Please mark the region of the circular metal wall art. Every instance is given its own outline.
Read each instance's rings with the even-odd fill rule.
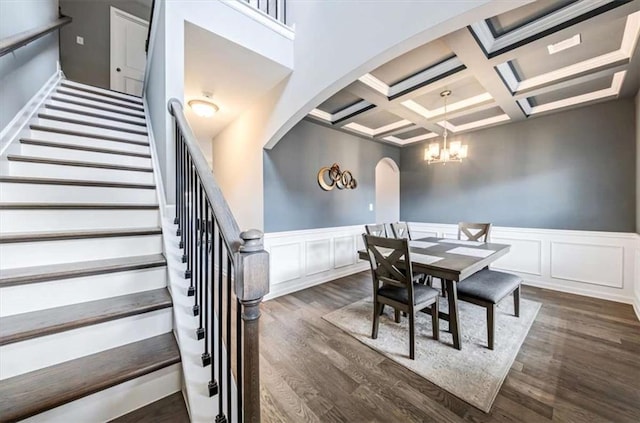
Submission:
[[[357,186],[357,182],[350,171],[346,170],[342,172],[338,164],[334,163],[331,167],[324,167],[319,170],[317,177],[319,186],[325,191],[329,191],[336,187],[341,190],[344,189],[355,189]]]

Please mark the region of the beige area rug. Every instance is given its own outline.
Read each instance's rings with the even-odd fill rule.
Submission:
[[[467,303],[459,301],[459,310],[462,333],[462,350],[458,351],[452,347],[452,335],[444,330],[449,324],[441,319],[440,341],[433,341],[430,315],[419,313],[416,323],[416,360],[409,360],[409,347],[408,318],[403,317],[400,324],[394,323],[392,308],[385,306],[385,314],[381,316],[378,339],[371,339],[373,303],[369,297],[323,316],[325,320],[335,325],[368,346],[463,400],[485,412],[489,412],[494,401],[541,306],[538,302],[521,299],[521,316],[517,319],[513,314],[513,302],[509,297],[499,305],[496,320],[495,349],[490,351],[486,346],[486,309]],[[440,302],[441,310],[447,311],[446,299],[442,298]]]

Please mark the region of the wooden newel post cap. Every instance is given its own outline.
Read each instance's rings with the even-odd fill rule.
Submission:
[[[241,233],[240,236],[244,243],[240,248],[240,252],[255,252],[263,250],[264,247],[263,240],[264,235],[262,231],[255,229],[251,229]]]

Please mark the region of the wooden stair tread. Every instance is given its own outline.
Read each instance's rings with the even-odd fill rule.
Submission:
[[[153,290],[93,301],[8,316],[0,318],[0,346],[83,327],[166,308],[173,306],[167,288]]]
[[[151,173],[154,170],[150,167],[144,167],[121,165],[93,162],[59,159],[55,159],[43,157],[16,155],[8,155],[6,160],[33,163],[45,164],[80,167],[87,167],[104,169],[134,171]]]
[[[30,127],[31,130],[35,130],[48,132],[66,135],[77,136],[85,138],[90,138],[124,143],[145,146],[149,147],[149,143],[144,141],[139,141],[118,137],[81,131],[73,130],[66,129],[43,125],[37,124],[31,124]]]
[[[54,241],[76,239],[101,238],[136,236],[158,235],[162,233],[162,228],[130,228],[83,231],[62,231],[40,232],[6,233],[0,235],[0,244],[24,242]]]
[[[177,392],[155,402],[110,421],[109,423],[189,423],[190,421],[186,405],[182,392]]]
[[[144,112],[143,105],[141,104],[134,104],[126,100],[122,100],[110,99],[105,96],[102,96],[84,91],[78,90],[75,88],[60,86],[56,89],[56,93],[62,94],[75,97],[99,102],[110,105],[115,106],[126,108],[140,112]],[[80,91],[82,92],[76,92],[73,90]],[[128,103],[130,104],[124,104],[121,102]]]
[[[147,136],[148,134],[146,130],[137,130],[119,127],[119,126],[93,122],[82,120],[83,119],[64,117],[43,113],[39,113],[37,117],[41,119],[52,120],[67,123],[94,127],[104,129],[129,133]]]
[[[6,202],[4,203],[0,203],[0,210],[84,210],[154,210],[159,209],[159,204],[153,204],[119,203],[32,203],[10,202]]]
[[[65,107],[52,104],[46,104],[43,106],[47,109],[55,110],[68,113],[72,113],[78,115],[92,117],[124,123],[135,125],[146,128],[147,126],[145,122],[133,121],[125,118],[106,115],[97,112],[93,112],[82,110],[74,109],[69,107]]]
[[[118,182],[95,181],[87,180],[64,179],[52,178],[19,177],[13,176],[0,176],[0,182],[13,183],[35,184],[58,185],[84,186],[99,187],[125,188],[148,189],[155,189],[155,185],[151,184],[126,183]]]
[[[140,341],[45,368],[4,380],[0,384],[0,421],[14,421],[26,418],[127,381],[153,372],[179,362],[180,358],[178,347],[172,332]]]
[[[108,106],[104,106],[84,103],[85,102],[60,97],[54,94],[50,99],[54,101],[86,107],[92,108],[94,109],[108,111],[113,113],[117,113],[123,115],[135,117],[139,118],[144,119],[145,117],[143,113],[137,113],[132,111],[116,110]],[[92,100],[94,101],[98,102],[100,101]]]
[[[145,158],[151,158],[151,155],[142,153],[132,152],[121,150],[79,145],[46,141],[27,138],[22,138],[20,141],[21,144],[25,144],[42,146],[56,148],[61,148],[102,153],[120,155],[124,155]]]
[[[95,275],[120,272],[158,267],[166,265],[166,258],[161,254],[152,254],[154,255],[136,256],[78,262],[8,269],[4,269],[0,271],[0,288],[4,287],[20,285],[54,280],[74,278]]]
[[[74,81],[66,80],[62,80],[59,85],[61,86],[73,89],[107,97],[120,100],[127,101],[131,102],[138,105],[142,105],[142,98],[131,94],[124,93],[117,91],[113,90],[80,83]]]

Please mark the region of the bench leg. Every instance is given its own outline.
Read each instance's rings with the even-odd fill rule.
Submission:
[[[520,317],[520,287],[517,287],[513,294],[514,300],[514,313],[516,317]]]
[[[496,308],[495,304],[490,304],[492,305],[487,306],[487,318],[488,340],[488,346],[490,350],[494,349],[495,322],[495,308]]]

